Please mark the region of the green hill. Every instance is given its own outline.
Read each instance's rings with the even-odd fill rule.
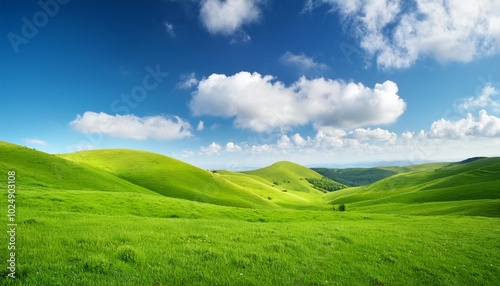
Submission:
[[[255,208],[270,207],[277,207],[273,203],[243,188],[220,177],[220,176],[172,158],[150,152],[122,149],[105,149],[101,150],[92,150],[60,155],[62,158],[101,170],[165,196],[222,205]]]
[[[407,166],[394,166],[367,168],[311,168],[313,170],[328,178],[345,185],[350,186],[361,186],[368,185],[391,176],[396,174],[410,172],[429,170],[431,170],[448,165],[450,163],[426,163]]]
[[[346,187],[341,184],[326,178],[314,171],[301,165],[286,161],[282,161],[273,164],[267,167],[251,171],[242,172],[243,174],[255,176],[266,180],[268,185],[281,191],[293,194],[305,200],[310,204],[315,204],[319,206],[324,205],[324,195],[323,193],[327,191],[324,187],[325,183],[329,186],[335,187],[339,189]]]
[[[16,173],[16,182],[25,190],[92,190],[112,192],[128,192],[137,193],[154,194],[153,192],[107,173],[74,163],[57,156],[47,154],[36,150],[5,142],[0,142],[0,169],[5,170],[14,170]]]
[[[311,168],[315,171],[322,175],[340,183],[350,186],[355,186],[368,185],[380,180],[391,176],[397,173],[391,170],[387,170],[380,168],[353,168],[341,169],[319,168]]]
[[[435,169],[429,168],[422,170],[398,174],[382,180],[367,186],[346,189],[338,192],[332,193],[327,196],[331,204],[338,204],[342,203],[349,204],[352,210],[417,214],[455,214],[493,216],[500,216],[500,158],[483,158],[461,163],[434,165]]]
[[[257,176],[265,179],[273,184],[274,186],[291,191],[303,192],[307,193],[312,192],[317,192],[318,190],[314,189],[313,185],[307,181],[307,178],[320,179],[323,177],[316,172],[305,167],[288,161],[280,161],[267,167],[251,171],[241,172],[243,173]]]
[[[285,208],[302,209],[317,209],[326,208],[326,205],[324,201],[320,200],[320,195],[314,196],[309,196],[291,191],[286,190],[280,185],[276,185],[265,179],[255,175],[246,174],[221,170],[216,172],[221,175],[225,179],[257,194],[263,198],[271,201],[275,204]]]

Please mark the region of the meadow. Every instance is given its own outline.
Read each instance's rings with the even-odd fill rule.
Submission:
[[[5,277],[9,271],[3,266],[1,285],[500,285],[500,219],[495,211],[497,198],[496,160],[471,162],[472,166],[453,165],[443,169],[417,167],[407,172],[401,172],[370,185],[344,189],[326,194],[313,187],[304,179],[318,174],[294,164],[280,163],[270,169],[244,173],[224,171],[208,172],[163,156],[120,150],[98,151],[107,153],[128,152],[127,156],[111,161],[93,159],[103,157],[102,153],[78,153],[55,156],[3,142],[0,146],[0,168],[7,178],[7,170],[16,170],[17,279]],[[194,186],[185,195],[184,177],[164,175],[159,165],[170,166],[166,173],[175,171],[172,162],[187,173],[202,174],[194,182]],[[485,214],[484,207],[492,204],[489,215],[474,215],[447,207],[432,205],[450,204],[468,211],[474,203]],[[481,186],[485,190],[466,197],[458,186],[466,173],[469,188]],[[422,203],[420,191],[432,194],[434,190],[438,193]],[[346,203],[347,212],[332,211],[341,201]],[[416,215],[401,207],[430,212]],[[0,245],[8,245],[8,235],[0,236]],[[2,215],[0,221],[7,231],[7,216]],[[141,160],[158,160],[157,164],[140,164]],[[1,262],[8,259],[8,251],[1,251]],[[448,189],[458,192],[455,197],[445,196]],[[1,198],[6,206],[7,194],[3,191]],[[144,169],[138,176],[130,169]],[[167,177],[170,188],[163,188]],[[134,159],[127,164],[126,157]]]

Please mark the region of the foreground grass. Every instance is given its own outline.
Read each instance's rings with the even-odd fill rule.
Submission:
[[[1,284],[32,285],[428,285],[500,285],[500,220],[496,218],[466,217],[424,217],[316,211],[280,211],[244,209],[211,205],[168,198],[162,201],[155,196],[121,193],[67,191],[54,193],[52,201],[43,193],[27,192],[19,198],[18,225],[18,278],[14,281],[5,278]],[[7,260],[7,253],[2,252],[2,261]],[[6,238],[2,236],[1,244],[6,246]],[[71,200],[78,193],[80,200]]]

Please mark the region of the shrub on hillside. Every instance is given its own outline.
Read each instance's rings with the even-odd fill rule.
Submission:
[[[340,204],[338,208],[339,210],[339,211],[343,212],[347,209],[346,208],[345,204],[341,203],[343,204]]]

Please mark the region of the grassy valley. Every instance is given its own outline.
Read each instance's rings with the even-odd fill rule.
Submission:
[[[377,285],[500,285],[500,246],[499,181],[500,159],[486,158],[455,164],[444,164],[410,168],[366,186],[352,187],[325,193],[315,187],[307,179],[323,180],[323,175],[292,162],[279,162],[266,168],[240,173],[221,170],[212,173],[171,158],[148,152],[119,149],[86,151],[55,156],[8,143],[0,143],[0,168],[6,179],[8,170],[16,171],[17,279],[2,278],[2,285]],[[347,212],[332,212],[332,205],[346,203]],[[0,257],[3,262],[8,259],[8,252],[3,250]],[[2,235],[0,245],[7,245],[9,237]],[[1,224],[7,226],[7,217],[2,215]],[[2,201],[7,202],[7,194],[3,192]],[[7,271],[3,266],[2,275],[6,277]]]

